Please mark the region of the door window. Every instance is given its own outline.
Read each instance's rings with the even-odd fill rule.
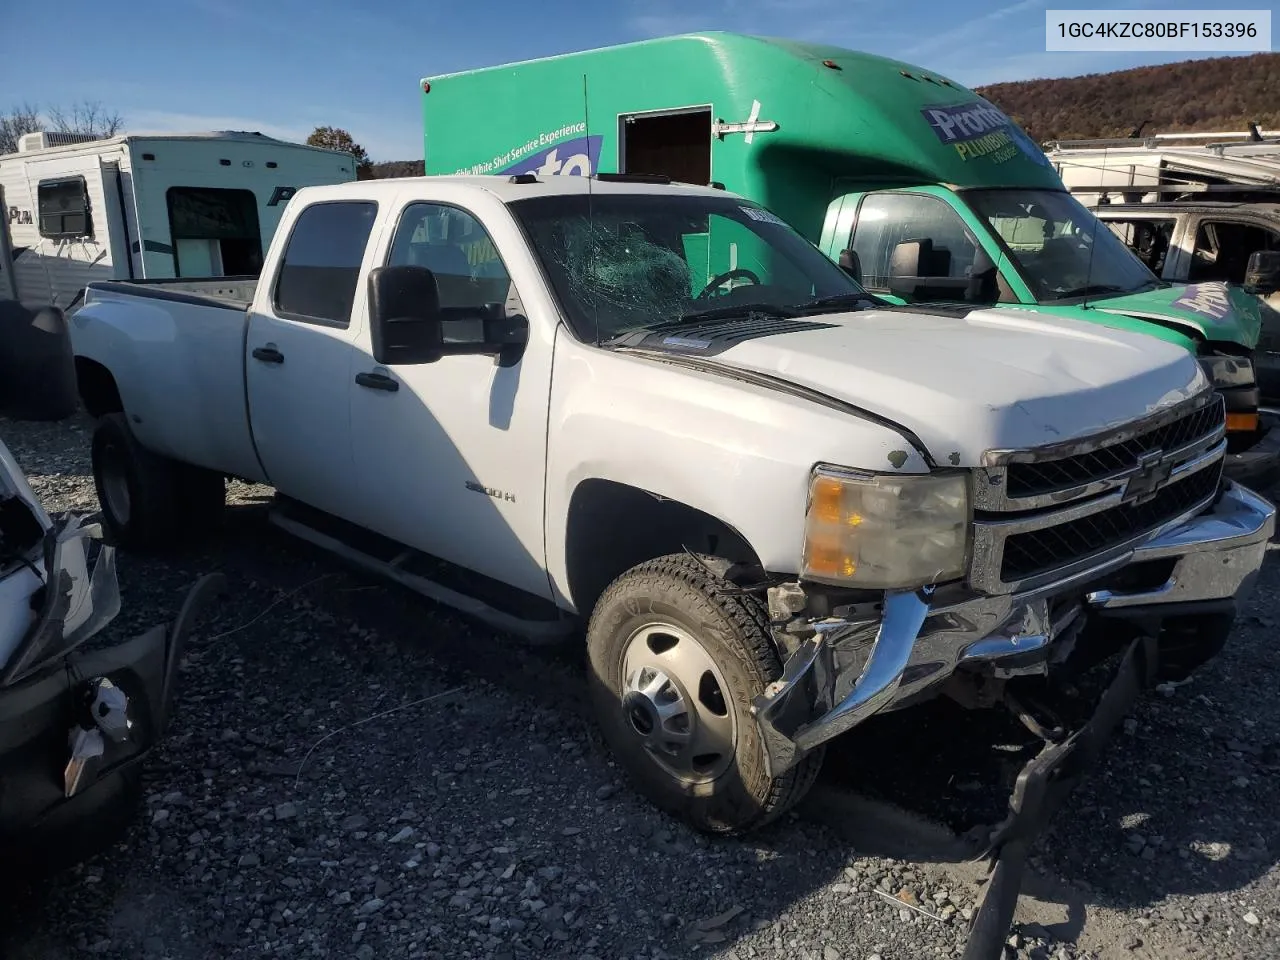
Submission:
[[[1188,274],[1189,282],[1223,281],[1239,284],[1243,283],[1249,257],[1255,250],[1280,250],[1280,235],[1273,231],[1239,222],[1203,220],[1197,230],[1195,246]]]
[[[316,203],[304,209],[295,222],[286,247],[274,289],[274,305],[277,313],[286,318],[346,328],[349,324],[358,285],[361,266],[377,212],[377,204],[370,201],[337,201]]]
[[[412,203],[406,207],[397,226],[387,263],[392,266],[413,265],[428,268],[435,277],[446,342],[470,342],[483,340],[484,319],[497,319],[522,313],[522,308],[505,266],[488,232],[472,215],[457,207],[430,203]]]
[[[1103,221],[1114,234],[1131,249],[1136,256],[1157,276],[1161,277],[1171,243],[1176,222],[1173,218],[1165,219],[1136,218],[1127,220],[1109,219]]]
[[[932,240],[932,276],[959,279],[967,277],[976,257],[977,244],[956,211],[940,199],[926,195],[885,193],[866,196],[860,205],[851,240],[851,248],[859,258],[864,286],[875,293],[889,291],[890,264],[895,247],[901,242]]]

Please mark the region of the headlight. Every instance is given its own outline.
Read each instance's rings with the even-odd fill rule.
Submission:
[[[971,523],[967,473],[950,472],[921,475],[873,475],[820,466],[811,475],[805,530],[803,576],[810,579],[876,589],[908,588],[959,578],[966,572]]]
[[[1215,388],[1220,389],[1228,389],[1238,387],[1249,387],[1255,385],[1255,375],[1251,358],[1217,354],[1199,356],[1201,366]]]

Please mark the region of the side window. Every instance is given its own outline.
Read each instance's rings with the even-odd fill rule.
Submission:
[[[304,209],[295,222],[283,256],[274,291],[274,305],[277,313],[288,318],[348,327],[358,285],[360,269],[377,212],[377,204],[370,201],[319,202]]]
[[[1197,230],[1194,250],[1188,276],[1190,282],[1224,281],[1238,284],[1243,282],[1249,257],[1255,250],[1280,250],[1280,236],[1269,230],[1232,221],[1203,221]]]
[[[497,319],[522,313],[522,308],[507,271],[489,234],[476,218],[460,208],[434,203],[412,203],[405,207],[398,223],[387,262],[389,266],[414,265],[428,268],[435,277],[443,319],[445,339],[462,342],[483,339],[483,319]]]
[[[1127,220],[1108,219],[1103,221],[1121,241],[1125,243],[1133,252],[1154,274],[1161,277],[1170,246],[1176,221],[1172,219],[1152,219],[1143,218]]]
[[[93,237],[93,228],[87,186],[83,177],[41,181],[37,188],[37,202],[39,221],[39,232],[42,237],[54,240]]]
[[[859,258],[865,288],[875,292],[889,292],[890,261],[898,243],[929,240],[933,242],[926,276],[958,279],[966,277],[974,262],[977,250],[976,245],[955,210],[938,198],[923,195],[886,193],[870,195],[864,198],[859,208],[850,245]]]

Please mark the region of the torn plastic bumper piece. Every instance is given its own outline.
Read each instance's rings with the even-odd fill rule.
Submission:
[[[91,576],[85,577],[90,541],[101,537],[100,528],[73,515],[57,522],[44,539],[44,570],[47,574],[41,610],[0,674],[0,858],[56,869],[82,859],[113,839],[126,822],[136,795],[137,765],[161,739],[172,708],[178,665],[185,640],[198,615],[226,585],[222,574],[205,575],[193,585],[172,625],[160,624],[133,638],[82,652],[79,648],[113,619],[120,607],[113,548],[101,546]]]
[[[1198,516],[1156,533],[1119,555],[1105,558],[1095,567],[1021,594],[971,595],[948,603],[926,590],[885,593],[879,619],[860,620],[829,618],[803,624],[810,634],[785,660],[783,676],[754,700],[753,709],[763,741],[767,768],[775,776],[791,768],[806,752],[878,713],[929,695],[960,668],[983,669],[1008,676],[1039,670],[1088,622],[1085,612],[1114,617],[1142,613],[1147,631],[1162,617],[1191,611],[1197,604],[1242,602],[1250,593],[1275,525],[1275,509],[1267,500],[1230,481],[1216,504]],[[1163,583],[1134,590],[1107,579],[1135,563],[1172,560],[1171,572]]]
[[[1044,746],[1019,772],[1009,802],[1008,816],[981,839],[976,857],[991,856],[992,868],[980,904],[971,921],[963,960],[984,960],[1005,955],[1003,949],[1021,891],[1027,855],[1035,839],[1097,760],[1118,724],[1153,681],[1158,671],[1159,645],[1153,637],[1142,636],[1130,642],[1113,677],[1089,720],[1070,736]]]

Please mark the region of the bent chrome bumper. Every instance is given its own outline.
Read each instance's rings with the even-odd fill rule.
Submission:
[[[886,593],[880,615],[874,619],[828,618],[807,623],[808,635],[786,660],[783,676],[752,703],[770,771],[774,776],[792,767],[803,754],[875,714],[929,694],[959,669],[984,669],[1001,677],[1046,670],[1049,663],[1067,656],[1089,613],[1140,607],[1150,614],[1175,615],[1180,604],[1248,598],[1275,526],[1275,507],[1253,492],[1230,481],[1216,505],[1192,519],[1153,534],[1147,541],[1090,569],[1020,594],[968,596],[947,602],[930,589]],[[1172,562],[1172,570],[1160,584],[1124,589],[1115,574],[1148,561]]]

